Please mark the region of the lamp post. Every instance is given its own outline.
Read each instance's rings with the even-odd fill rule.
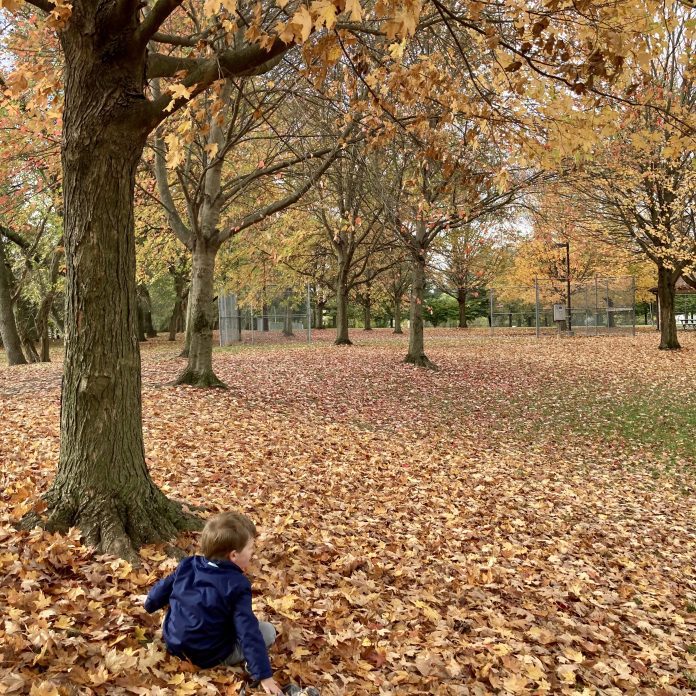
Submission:
[[[569,241],[557,243],[556,242],[555,247],[560,248],[565,248],[566,252],[566,273],[567,295],[567,325],[569,335],[572,331],[571,295],[570,270],[570,264]]]

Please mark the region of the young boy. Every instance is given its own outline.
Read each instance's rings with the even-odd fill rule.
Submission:
[[[252,610],[251,584],[244,574],[253,554],[257,531],[252,521],[244,515],[232,512],[217,514],[208,520],[202,532],[200,544],[202,555],[184,558],[173,573],[156,584],[147,595],[144,606],[148,613],[153,613],[168,604],[169,608],[163,623],[163,636],[169,652],[177,656],[186,658],[198,666],[205,668],[221,664],[232,665],[246,660],[248,669],[254,679],[258,680],[266,693],[282,695],[282,691],[273,678],[267,648],[275,642],[276,631],[270,623],[258,621]]]

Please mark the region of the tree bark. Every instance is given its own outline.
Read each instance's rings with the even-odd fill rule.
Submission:
[[[284,336],[289,337],[294,336],[292,324],[292,307],[291,300],[289,297],[286,301],[285,307],[284,324],[282,332]]]
[[[394,310],[393,314],[394,334],[403,334],[402,326],[401,303],[401,292],[394,294],[393,300]]]
[[[151,479],[145,463],[142,427],[140,357],[137,336],[137,304],[135,274],[134,198],[135,172],[146,140],[147,128],[131,118],[131,106],[143,103],[145,50],[125,54],[118,50],[122,40],[105,41],[104,34],[110,20],[98,15],[105,10],[104,3],[75,5],[68,25],[60,34],[65,60],[65,94],[62,143],[65,247],[67,271],[65,358],[62,388],[60,457],[56,477],[46,497],[48,504],[45,526],[50,530],[66,530],[74,525],[80,527],[88,544],[96,546],[99,551],[138,560],[134,549],[141,544],[167,540],[183,529],[199,526],[178,504],[168,500]],[[121,38],[125,39],[138,27],[135,11]],[[26,527],[40,520],[31,514],[24,520]]]
[[[183,298],[185,287],[185,278],[178,274],[174,274],[175,302],[169,324],[169,332],[168,341],[175,341],[177,330],[182,321],[183,309]]]
[[[202,237],[195,239],[192,258],[192,279],[189,300],[190,311],[189,320],[190,347],[187,366],[177,379],[176,384],[186,384],[199,387],[214,387],[225,388],[226,386],[214,373],[212,365],[212,345],[214,318],[213,295],[215,264],[218,248]]]
[[[152,319],[152,304],[150,295],[147,286],[142,283],[138,288],[138,293],[140,304],[142,310],[144,331],[147,338],[152,338],[157,337],[157,332],[154,327]]]
[[[678,278],[679,274],[662,265],[658,265],[658,290],[660,326],[660,342],[659,349],[664,350],[676,350],[681,348],[677,336],[677,331],[675,311],[675,285]]]
[[[50,348],[48,319],[55,299],[56,291],[56,284],[58,279],[60,260],[62,256],[62,252],[55,250],[52,257],[49,274],[49,284],[39,307],[36,319],[36,326],[40,341],[40,360],[43,362],[50,362]]]
[[[424,326],[423,313],[425,286],[425,254],[426,250],[421,248],[418,253],[412,253],[412,278],[410,312],[409,350],[404,362],[436,370],[435,364],[430,361],[424,352]]]
[[[0,239],[0,335],[6,353],[8,365],[12,366],[28,363],[22,350],[11,298],[12,284],[11,272],[6,263],[3,243]]]
[[[465,289],[459,288],[458,291],[457,296],[459,315],[458,328],[468,328],[466,313],[466,307],[467,293]]]
[[[371,318],[371,300],[370,293],[368,288],[366,292],[364,307],[364,331],[372,331]]]
[[[185,338],[184,347],[178,357],[184,358],[188,358],[190,353],[192,329],[192,319],[191,315],[192,307],[191,299],[192,289],[192,283],[189,288],[186,307],[184,328]]]
[[[138,298],[137,307],[137,320],[138,342],[144,342],[148,340],[145,334],[145,320],[143,308],[141,303]]]
[[[315,324],[314,328],[318,330],[324,330],[324,312],[326,301],[317,300],[315,308]]]
[[[335,341],[335,345],[353,345],[349,337],[348,322],[348,288],[346,284],[345,271],[341,269],[338,276],[336,290],[336,298],[337,306],[336,323],[337,335]]]

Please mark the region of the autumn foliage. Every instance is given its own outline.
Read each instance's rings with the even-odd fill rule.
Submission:
[[[330,346],[331,335],[313,346],[259,347],[216,353],[215,369],[231,388],[224,392],[165,386],[179,371],[178,348],[166,342],[150,342],[144,353],[144,422],[147,462],[166,495],[199,503],[209,512],[233,508],[252,515],[263,531],[253,577],[256,610],[282,631],[271,655],[280,679],[320,685],[323,694],[584,694],[677,696],[693,688],[696,596],[694,592],[693,446],[680,419],[694,418],[695,341],[689,335],[678,357],[655,352],[652,336],[536,342],[525,339],[452,338],[446,331],[428,330],[428,341],[441,372],[422,371],[399,362],[405,339],[381,332],[351,349]],[[0,692],[22,694],[237,694],[244,678],[240,671],[199,670],[164,653],[157,616],[146,616],[138,597],[176,564],[161,544],[143,547],[140,568],[81,546],[77,532],[54,536],[38,529],[20,533],[12,526],[50,483],[57,460],[60,369],[56,363],[2,371],[0,458],[3,462],[0,574]],[[643,399],[662,402],[663,423],[632,430],[629,413]],[[190,533],[177,541],[183,551],[194,552],[197,537]]]

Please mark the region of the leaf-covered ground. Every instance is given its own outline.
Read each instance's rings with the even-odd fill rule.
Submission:
[[[215,368],[231,389],[225,392],[166,386],[181,367],[176,347],[162,340],[143,347],[145,452],[155,480],[171,495],[217,510],[235,508],[249,513],[264,531],[253,574],[256,611],[281,629],[272,657],[279,679],[319,685],[324,694],[686,694],[696,688],[696,543],[694,470],[696,458],[696,336],[683,336],[684,350],[676,354],[657,352],[655,332],[634,337],[545,340],[500,338],[451,330],[427,334],[428,355],[442,368],[436,374],[401,364],[406,339],[383,331],[354,333],[354,347],[332,347],[328,330],[313,344],[246,346],[216,352]],[[63,694],[237,694],[242,676],[231,669],[200,671],[165,654],[158,629],[161,616],[147,616],[135,598],[176,564],[158,547],[145,547],[139,570],[113,558],[96,557],[79,543],[79,537],[16,532],[11,525],[50,482],[58,452],[60,365],[0,368],[2,507],[0,519],[0,693]],[[194,535],[179,540],[185,550],[195,551]]]

